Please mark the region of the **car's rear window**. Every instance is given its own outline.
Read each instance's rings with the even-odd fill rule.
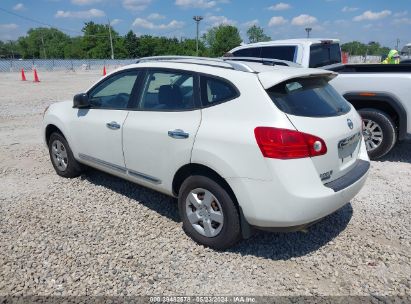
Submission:
[[[284,60],[294,62],[295,60],[296,46],[266,46],[262,47],[253,47],[241,49],[233,52],[233,57],[251,57],[262,58],[273,59]]]
[[[262,48],[261,57],[264,58],[276,59],[289,61],[294,62],[295,57],[296,47],[294,46],[270,46],[268,47],[264,47]]]
[[[286,113],[298,116],[315,117],[327,117],[336,116],[348,113],[351,108],[348,102],[330,85],[328,83],[327,79],[320,77],[313,77],[309,78],[298,78],[286,81],[270,88],[266,91],[279,109]]]
[[[337,63],[341,63],[341,51],[338,43],[324,43],[320,44],[315,44],[311,45],[310,50],[310,60],[309,67],[312,68],[320,67]]]
[[[259,58],[261,54],[261,47],[257,47],[255,48],[249,48],[241,49],[237,51],[233,52],[233,56],[236,57],[257,57]]]

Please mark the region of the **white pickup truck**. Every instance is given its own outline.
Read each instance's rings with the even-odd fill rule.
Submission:
[[[405,139],[411,132],[411,65],[404,64],[394,65],[368,64],[342,64],[339,40],[333,39],[291,39],[287,40],[272,41],[245,45],[235,48],[228,53],[231,60],[259,61],[265,64],[292,65],[298,64],[304,67],[327,69],[339,73],[339,76],[330,82],[336,89],[343,96],[355,107],[362,117],[364,122],[363,131],[365,141],[370,158],[375,159],[382,157],[392,149],[397,141]]]

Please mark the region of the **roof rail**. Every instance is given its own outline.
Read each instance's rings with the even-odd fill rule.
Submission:
[[[265,65],[270,65],[274,66],[276,65],[292,67],[301,67],[301,65],[291,61],[282,60],[278,59],[267,58],[253,57],[223,57],[222,60],[227,61],[237,61],[248,62],[261,63]]]
[[[224,66],[212,65],[215,67],[228,68],[239,71],[248,72],[254,73],[255,71],[251,68],[244,62],[235,62],[229,59],[232,59],[230,58],[225,59],[217,58],[201,57],[189,56],[154,56],[150,57],[145,57],[138,59],[136,63],[139,63],[153,61],[173,61],[178,62],[178,60],[188,60],[204,62],[204,63],[180,61],[182,63],[188,63],[204,65],[211,65],[206,62],[212,63],[227,64],[228,66]]]

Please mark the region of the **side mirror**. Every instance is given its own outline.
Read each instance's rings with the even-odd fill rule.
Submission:
[[[73,99],[73,108],[86,108],[90,106],[90,104],[88,96],[86,93],[82,93],[80,94],[76,94]]]

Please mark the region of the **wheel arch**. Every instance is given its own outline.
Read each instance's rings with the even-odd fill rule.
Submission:
[[[388,93],[372,92],[351,92],[343,94],[344,98],[348,100],[355,108],[357,110],[367,108],[371,108],[379,110],[384,112],[388,114],[393,120],[398,131],[398,139],[400,140],[404,139],[407,135],[407,114],[405,109],[399,100],[393,95]]]
[[[48,124],[45,129],[45,135],[44,133],[45,139],[46,144],[48,144],[50,139],[51,134],[55,132],[60,133],[67,141],[67,139],[61,129],[55,125],[51,123],[52,124]]]
[[[209,167],[201,164],[195,163],[191,163],[183,166],[178,169],[174,176],[172,183],[172,189],[173,195],[178,196],[180,188],[185,179],[192,175],[200,175],[204,176],[209,177],[221,184],[222,187],[226,190],[233,200],[239,212],[240,217],[241,229],[242,234],[243,238],[249,238],[252,233],[251,227],[245,218],[241,207],[238,202],[233,190],[226,180],[217,172]]]

